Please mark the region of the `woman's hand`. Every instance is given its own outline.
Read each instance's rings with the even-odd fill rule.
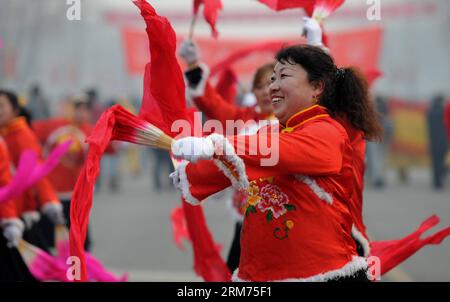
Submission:
[[[22,221],[19,219],[10,219],[10,220],[3,222],[2,221],[3,235],[7,241],[7,245],[9,248],[16,247],[18,246],[19,242],[22,238],[23,233],[24,229],[24,225]]]
[[[304,25],[304,33],[306,34],[307,42],[308,45],[317,46],[321,46],[323,45],[322,40],[322,30],[320,25],[315,19],[307,17],[303,17]]]
[[[65,220],[63,210],[61,203],[57,202],[48,202],[50,203],[45,204],[43,208],[42,207],[42,212],[47,216],[54,225],[63,225],[65,224]]]
[[[212,140],[208,137],[203,138],[201,137],[185,137],[175,141],[172,146],[171,150],[175,158],[179,159],[183,159],[192,162],[196,162],[199,160],[209,160],[213,158],[215,150],[214,144]]]
[[[199,57],[198,48],[195,43],[191,40],[188,39],[183,41],[180,48],[178,53],[181,58],[185,61],[188,66],[189,70],[197,66],[198,64]]]

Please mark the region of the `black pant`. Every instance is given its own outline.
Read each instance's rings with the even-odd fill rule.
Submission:
[[[47,223],[52,225],[46,217],[41,216],[41,218],[38,223],[34,223],[31,228],[24,231],[23,235],[23,239],[33,245],[49,253],[53,246],[54,238],[53,240],[54,228],[50,228],[48,231],[42,221],[43,219],[47,219]],[[52,235],[49,234],[50,231]]]
[[[367,270],[365,269],[364,269],[357,271],[354,275],[350,276],[342,277],[336,279],[330,280],[327,282],[335,283],[335,282],[339,283],[356,282],[370,282],[370,281],[367,275]]]
[[[68,200],[61,200],[63,206],[63,210],[66,221],[66,225],[70,230],[70,203],[71,203],[70,199],[66,199]],[[84,248],[86,251],[90,251],[91,249],[92,242],[90,233],[89,229],[89,225],[87,228],[85,244],[84,243]]]
[[[32,276],[27,267],[24,261],[17,248],[7,248],[7,241],[0,232],[0,282],[37,282],[37,280]]]
[[[240,256],[241,249],[240,248],[240,236],[242,227],[242,223],[238,222],[235,225],[235,230],[233,239],[231,247],[229,253],[227,261],[227,265],[232,274],[239,266]]]
[[[40,230],[44,237],[44,241],[48,247],[45,248],[47,251],[49,247],[55,247],[55,226],[45,215],[41,215],[41,218],[37,225],[38,229]],[[70,229],[70,199],[61,200],[64,216],[66,220],[66,226]],[[90,251],[91,245],[91,238],[88,226],[85,243],[84,247],[86,251]],[[37,245],[37,246],[42,248],[41,246]],[[33,244],[33,242],[29,242]]]

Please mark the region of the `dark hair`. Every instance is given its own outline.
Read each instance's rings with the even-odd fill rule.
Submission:
[[[346,118],[354,127],[363,131],[365,138],[369,140],[380,140],[382,135],[382,128],[379,122],[377,111],[369,94],[367,81],[363,75],[354,67],[346,68],[338,68],[335,64],[331,56],[319,47],[304,45],[297,45],[285,48],[279,51],[276,56],[277,61],[292,64],[299,64],[305,69],[308,74],[308,80],[313,85],[322,82],[324,87],[323,93],[318,96],[318,103],[327,108],[332,116]]]
[[[11,105],[14,111],[16,112],[17,116],[21,116],[25,117],[26,120],[29,125],[31,125],[32,116],[29,111],[20,105],[19,102],[17,95],[14,92],[0,89],[0,95],[4,95],[7,99]]]
[[[252,85],[252,89],[254,89],[260,84],[263,79],[264,75],[265,75],[269,72],[272,73],[274,69],[275,65],[274,61],[270,63],[267,63],[261,66],[256,70],[253,80]]]

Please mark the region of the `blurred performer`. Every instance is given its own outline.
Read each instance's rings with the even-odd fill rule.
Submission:
[[[36,281],[32,276],[17,249],[17,246],[22,237],[25,226],[20,217],[20,199],[12,200],[0,205],[0,282],[11,281]],[[11,180],[11,165],[7,147],[3,139],[0,136],[0,188],[8,184]]]
[[[119,187],[120,179],[119,162],[120,148],[121,142],[110,142],[107,147],[101,161],[101,168],[99,180],[97,181],[96,190],[100,190],[101,186],[108,187],[111,192],[115,192],[119,191],[120,185]],[[107,107],[112,107],[118,103],[114,100],[107,103]]]
[[[433,189],[442,189],[445,175],[445,159],[448,149],[447,137],[444,122],[444,96],[438,95],[432,99],[430,108],[427,114],[427,118],[429,138],[429,150],[431,158],[432,182]]]
[[[72,120],[61,118],[34,121],[32,124],[33,129],[43,146],[46,154],[50,153],[56,145],[68,140],[72,141],[69,151],[61,160],[60,164],[49,174],[48,178],[54,187],[62,203],[67,226],[70,226],[70,203],[72,196],[72,192],[78,177],[80,171],[84,163],[88,145],[85,142],[92,129],[91,122],[91,109],[86,96],[82,95],[73,99],[74,114]],[[86,249],[89,250],[91,242],[89,232],[86,241]],[[52,224],[45,226],[50,233]]]
[[[180,49],[180,55],[186,62],[189,68],[185,73],[187,81],[187,95],[202,112],[209,118],[219,121],[225,130],[227,121],[242,121],[246,123],[243,129],[238,129],[239,133],[248,135],[256,133],[259,127],[258,122],[266,120],[274,119],[272,104],[269,96],[268,89],[269,80],[274,68],[275,63],[268,63],[259,67],[255,73],[252,85],[252,91],[256,100],[256,106],[242,108],[234,105],[234,100],[227,100],[222,97],[208,81],[209,69],[205,64],[199,62],[199,55],[197,47],[191,40],[185,40]],[[227,261],[227,265],[232,273],[239,265],[240,251],[240,237],[245,206],[247,199],[247,195],[244,191],[234,190],[231,202],[231,206],[232,216],[235,221],[235,228],[234,235]],[[246,122],[253,121],[253,123]]]
[[[444,111],[444,122],[445,124],[448,141],[449,145],[450,143],[450,100],[446,105]]]
[[[50,117],[50,113],[48,101],[44,96],[41,91],[40,87],[38,85],[34,85],[30,90],[30,92],[28,102],[26,108],[31,114],[33,119],[46,119]]]
[[[383,128],[383,140],[379,142],[367,142],[367,175],[371,185],[375,188],[383,188],[386,182],[385,179],[385,173],[386,157],[390,140],[392,133],[392,124],[389,117],[388,106],[386,99],[380,96],[375,98],[375,104],[377,108],[379,115],[380,122]]]
[[[163,181],[167,180],[168,175],[173,172],[172,162],[170,156],[167,151],[157,149],[153,149],[147,148],[149,149],[145,149],[146,153],[150,153],[154,160],[153,163],[152,177],[153,181],[153,186],[155,190],[159,192],[164,189]]]
[[[48,219],[54,225],[64,224],[65,222],[62,206],[51,183],[47,178],[44,178],[33,187],[25,192],[24,210],[22,216],[25,220],[26,230],[24,234],[24,238],[31,243],[40,247],[48,251],[51,245],[45,238],[52,238],[52,234],[45,234],[39,226],[35,226],[35,222],[39,222],[39,216],[38,208],[45,214],[43,218]],[[0,89],[0,133],[6,142],[13,165],[17,166],[21,154],[24,150],[31,149],[41,155],[42,153],[41,147],[36,136],[31,129],[27,120],[24,116],[27,116],[26,111],[19,106],[17,97],[14,93]]]

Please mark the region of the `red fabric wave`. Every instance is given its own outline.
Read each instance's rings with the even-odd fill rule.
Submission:
[[[382,275],[388,272],[392,269],[400,264],[419,250],[426,245],[431,244],[437,245],[441,243],[446,237],[450,235],[450,227],[447,227],[423,239],[420,238],[424,233],[439,223],[439,216],[433,215],[423,222],[422,223],[417,230],[401,239],[381,241],[374,241],[370,243],[371,249],[370,256],[375,256],[380,259],[381,269],[380,275]]]

